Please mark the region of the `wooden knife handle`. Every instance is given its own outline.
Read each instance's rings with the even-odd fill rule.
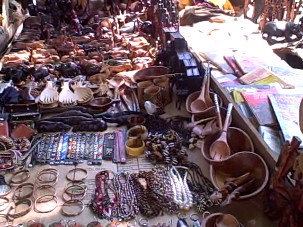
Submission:
[[[234,72],[234,73],[239,79],[242,75],[241,72],[234,61],[232,57],[228,56],[224,56],[224,59],[230,67]]]

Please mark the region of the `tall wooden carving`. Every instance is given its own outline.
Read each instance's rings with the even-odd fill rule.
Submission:
[[[303,154],[299,154],[298,150],[301,140],[297,137],[293,137],[291,143],[287,141],[282,148],[276,167],[272,175],[269,187],[268,195],[268,199],[266,203],[266,207],[265,212],[270,218],[275,219],[279,219],[279,227],[303,227],[303,181],[302,183],[303,175]]]

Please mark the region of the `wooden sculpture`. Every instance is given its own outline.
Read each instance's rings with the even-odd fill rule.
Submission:
[[[299,113],[299,124],[301,132],[303,133],[303,99],[302,99],[300,104]]]
[[[293,137],[291,144],[287,141],[282,148],[276,167],[272,175],[269,187],[268,195],[268,199],[266,205],[265,213],[272,219],[280,219],[278,227],[299,227],[303,226],[303,185],[302,181],[303,177],[303,168],[301,168],[303,160],[303,156],[298,151],[299,146],[302,141],[297,137]]]
[[[260,30],[263,31],[264,25],[269,21],[279,20],[291,21],[293,22],[298,14],[300,6],[302,5],[302,1],[297,2],[296,0],[265,0],[265,3],[263,12],[260,17],[259,23],[260,27]]]

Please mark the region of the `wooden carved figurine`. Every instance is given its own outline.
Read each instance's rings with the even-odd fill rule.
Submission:
[[[269,187],[268,193],[265,212],[270,218],[275,219],[280,219],[278,227],[299,227],[303,226],[303,190],[302,175],[303,168],[299,169],[301,165],[299,165],[296,163],[303,161],[302,154],[299,154],[298,150],[301,140],[297,137],[293,137],[291,144],[287,141],[282,148],[276,167],[272,175]],[[290,182],[289,178],[289,174],[291,174],[290,178],[291,177],[294,183]]]
[[[260,26],[260,30],[263,31],[264,26],[268,21],[281,20],[289,21],[293,22],[295,19],[297,15],[302,4],[302,1],[301,1],[297,3],[296,0],[265,0],[265,3],[264,10],[260,17],[259,24]]]
[[[302,99],[300,104],[299,113],[299,124],[301,132],[303,133],[303,99]]]

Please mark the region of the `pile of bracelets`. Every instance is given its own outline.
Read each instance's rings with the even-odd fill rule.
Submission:
[[[10,179],[10,185],[12,186],[16,186],[15,190],[13,192],[13,197],[12,195],[13,202],[11,206],[9,208],[6,216],[7,220],[13,220],[20,217],[24,216],[29,213],[32,209],[33,205],[31,198],[33,194],[34,190],[34,185],[35,184],[26,182],[30,177],[30,173],[28,169],[23,169],[14,172]]]
[[[208,179],[204,177],[199,167],[193,163],[188,163],[188,166],[169,166],[159,165],[148,171],[141,171],[134,173],[123,172],[115,173],[110,170],[103,170],[97,173],[95,177],[95,186],[94,193],[89,205],[96,217],[110,221],[129,221],[141,214],[144,218],[151,218],[156,217],[165,213],[170,214],[176,214],[182,211],[188,211],[191,207],[195,207],[202,212],[215,205],[220,204],[211,202],[210,196],[215,189]],[[10,179],[10,184],[13,188],[12,195],[13,204],[10,208],[10,198],[4,196],[0,198],[0,211],[8,210],[7,214],[0,217],[2,219],[12,221],[27,214],[32,210],[37,213],[49,213],[55,210],[59,205],[56,186],[59,178],[59,173],[57,169],[51,168],[45,168],[38,173],[33,184],[29,182],[30,174],[29,170],[25,169],[15,171]],[[80,215],[84,210],[86,206],[84,200],[87,194],[88,188],[86,180],[89,172],[83,168],[75,167],[68,171],[65,177],[67,183],[63,190],[62,197],[63,203],[60,203],[61,215],[68,217],[74,217]]]
[[[34,191],[34,196],[35,200],[34,205],[34,211],[38,213],[49,213],[56,209],[58,205],[58,198],[56,194],[56,190],[55,186],[58,181],[59,175],[59,171],[53,168],[46,168],[39,172],[37,177],[36,180],[36,184],[37,186]]]
[[[86,180],[88,174],[86,169],[77,167],[74,168],[70,170],[69,170],[67,174],[66,173],[66,178],[68,181],[68,183],[64,189],[62,196],[62,198],[64,202],[62,206],[61,211],[62,215],[69,217],[72,217],[80,215],[83,211],[85,207],[84,204],[83,200],[84,200],[87,193],[87,186],[85,183],[85,178]]]

